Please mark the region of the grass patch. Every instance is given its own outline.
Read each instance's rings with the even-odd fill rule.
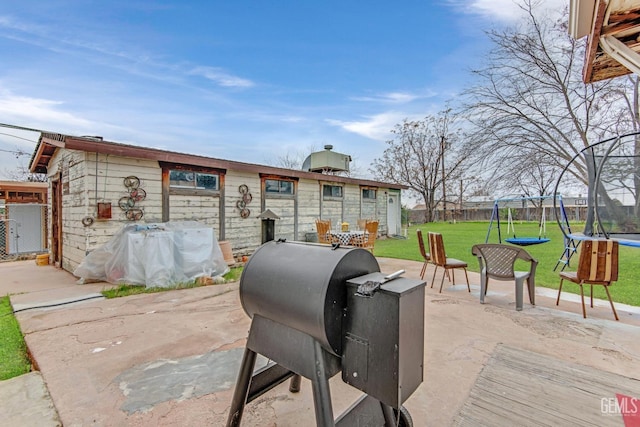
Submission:
[[[167,291],[170,290],[196,288],[194,287],[206,286],[193,281],[192,282],[182,283],[169,287],[154,287],[148,288],[144,286],[136,285],[128,285],[124,284],[101,292],[104,297],[109,299],[123,297],[140,294],[147,294]],[[243,267],[234,267],[227,273],[223,275],[224,283],[233,282],[239,280],[243,269]]]
[[[428,230],[442,233],[447,255],[467,262],[471,271],[479,272],[478,260],[471,254],[471,247],[476,243],[485,243],[489,222],[459,222],[454,224],[440,222],[410,226],[407,239],[387,239],[376,241],[374,253],[377,256],[422,261],[417,241],[416,230],[421,229],[426,243]],[[558,273],[553,270],[564,249],[563,234],[553,221],[547,224],[547,237],[552,240],[547,243],[523,247],[539,262],[536,272],[536,286],[557,289],[560,281]],[[619,262],[619,280],[610,287],[613,301],[640,307],[640,290],[638,286],[640,280],[640,249],[620,245]],[[538,236],[538,223],[521,223],[516,221],[516,230],[519,237]],[[579,285],[565,282],[563,291],[579,294]],[[606,300],[606,294],[601,286],[594,286],[594,296]],[[575,253],[567,270],[575,270],[579,257]],[[497,231],[494,227],[489,238],[490,243],[498,243]],[[576,224],[573,229],[581,230],[584,224]],[[524,270],[528,269],[528,263],[521,266],[516,268]],[[505,226],[501,232],[507,231]],[[432,277],[424,277],[430,281]],[[508,236],[503,234],[503,239]]]
[[[243,267],[233,267],[235,268],[231,268],[229,272],[224,275],[223,276],[226,282],[232,282],[239,281],[240,278],[243,270]]]
[[[13,313],[12,307],[8,296],[0,298],[0,380],[5,380],[27,373],[31,371],[31,365],[27,353],[27,349],[18,323]]]

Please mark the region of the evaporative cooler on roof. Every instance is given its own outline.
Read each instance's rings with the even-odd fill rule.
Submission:
[[[352,161],[351,156],[332,151],[334,147],[331,145],[325,145],[323,151],[311,153],[305,160],[302,167],[302,170],[321,173],[348,172],[349,170],[349,163]]]

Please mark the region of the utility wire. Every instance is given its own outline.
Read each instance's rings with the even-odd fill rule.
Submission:
[[[0,132],[0,135],[4,135],[12,137],[34,143],[36,143],[38,142],[27,138],[26,138],[11,134],[2,132]]]
[[[29,131],[40,132],[44,132],[37,129],[27,128],[25,127],[0,123],[0,127],[8,128],[12,129]],[[12,150],[0,149],[0,152],[4,152],[13,154],[17,158],[21,156],[26,156],[31,154],[20,149]],[[37,143],[37,141],[8,133],[0,132],[0,135],[3,135],[23,140],[34,143]]]
[[[30,154],[21,150],[8,150],[0,149],[1,152],[5,152],[13,154],[17,157],[25,155],[29,155]]]
[[[37,132],[42,133],[57,133],[55,132],[51,132],[46,130],[30,128],[21,126],[2,123],[0,123],[0,127],[8,128],[13,129],[20,130]]]
[[[0,128],[6,128],[26,131],[41,132],[46,132],[42,130],[13,125],[2,123],[0,123]],[[13,154],[18,158],[21,156],[29,156],[31,153],[18,149],[12,150],[0,149],[0,152],[4,152]],[[37,143],[37,141],[8,133],[0,132],[0,135],[3,135],[19,139],[33,143]]]

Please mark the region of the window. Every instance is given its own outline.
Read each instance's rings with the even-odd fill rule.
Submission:
[[[265,179],[265,192],[268,194],[294,195],[294,188],[293,181],[288,180],[272,179]]]
[[[323,197],[326,198],[342,198],[343,196],[343,187],[341,186],[329,185],[323,185]]]
[[[376,198],[377,190],[375,189],[363,188],[362,191],[362,198],[364,199],[371,200],[375,200]]]
[[[219,190],[219,176],[216,174],[203,173],[183,170],[170,170],[170,187],[175,188],[179,188],[216,191]]]

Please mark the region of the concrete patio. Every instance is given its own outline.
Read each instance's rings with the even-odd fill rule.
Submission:
[[[0,264],[0,295],[10,294],[14,309],[39,372],[0,382],[0,417],[5,425],[36,426],[219,426],[225,424],[250,321],[240,306],[237,283],[105,300],[97,292],[110,285],[105,283],[78,285],[73,275],[50,266],[36,266],[33,260]],[[616,304],[621,321],[616,322],[607,301],[601,301],[582,318],[579,297],[564,293],[559,308],[555,304],[556,291],[539,287],[536,291],[536,307],[530,305],[525,295],[524,311],[516,312],[513,283],[491,281],[485,305],[479,304],[479,275],[469,272],[472,293],[467,292],[463,274],[456,274],[457,286],[448,285],[438,294],[439,272],[434,288],[426,288],[424,382],[405,404],[417,426],[467,425],[474,394],[494,362],[516,351],[562,367],[578,367],[604,375],[625,377],[632,386],[620,383],[589,399],[585,407],[577,407],[569,394],[555,414],[570,422],[580,413],[586,417],[564,425],[624,425],[620,414],[603,413],[601,402],[623,392],[640,399],[640,309]],[[294,426],[315,424],[313,401],[309,380],[303,380],[300,393],[290,394],[286,382],[247,405],[242,424],[248,426]],[[360,392],[343,383],[339,375],[331,379],[332,406],[336,417],[360,396]],[[379,258],[381,270],[388,273],[405,268],[405,277],[418,278],[422,264],[418,262]],[[533,401],[549,392],[541,375],[539,383],[511,398],[514,403]],[[489,419],[474,421],[472,425],[510,425],[513,417],[494,411]],[[522,420],[522,424],[544,425],[549,420],[533,415]],[[429,266],[425,279],[431,279],[433,266]]]

